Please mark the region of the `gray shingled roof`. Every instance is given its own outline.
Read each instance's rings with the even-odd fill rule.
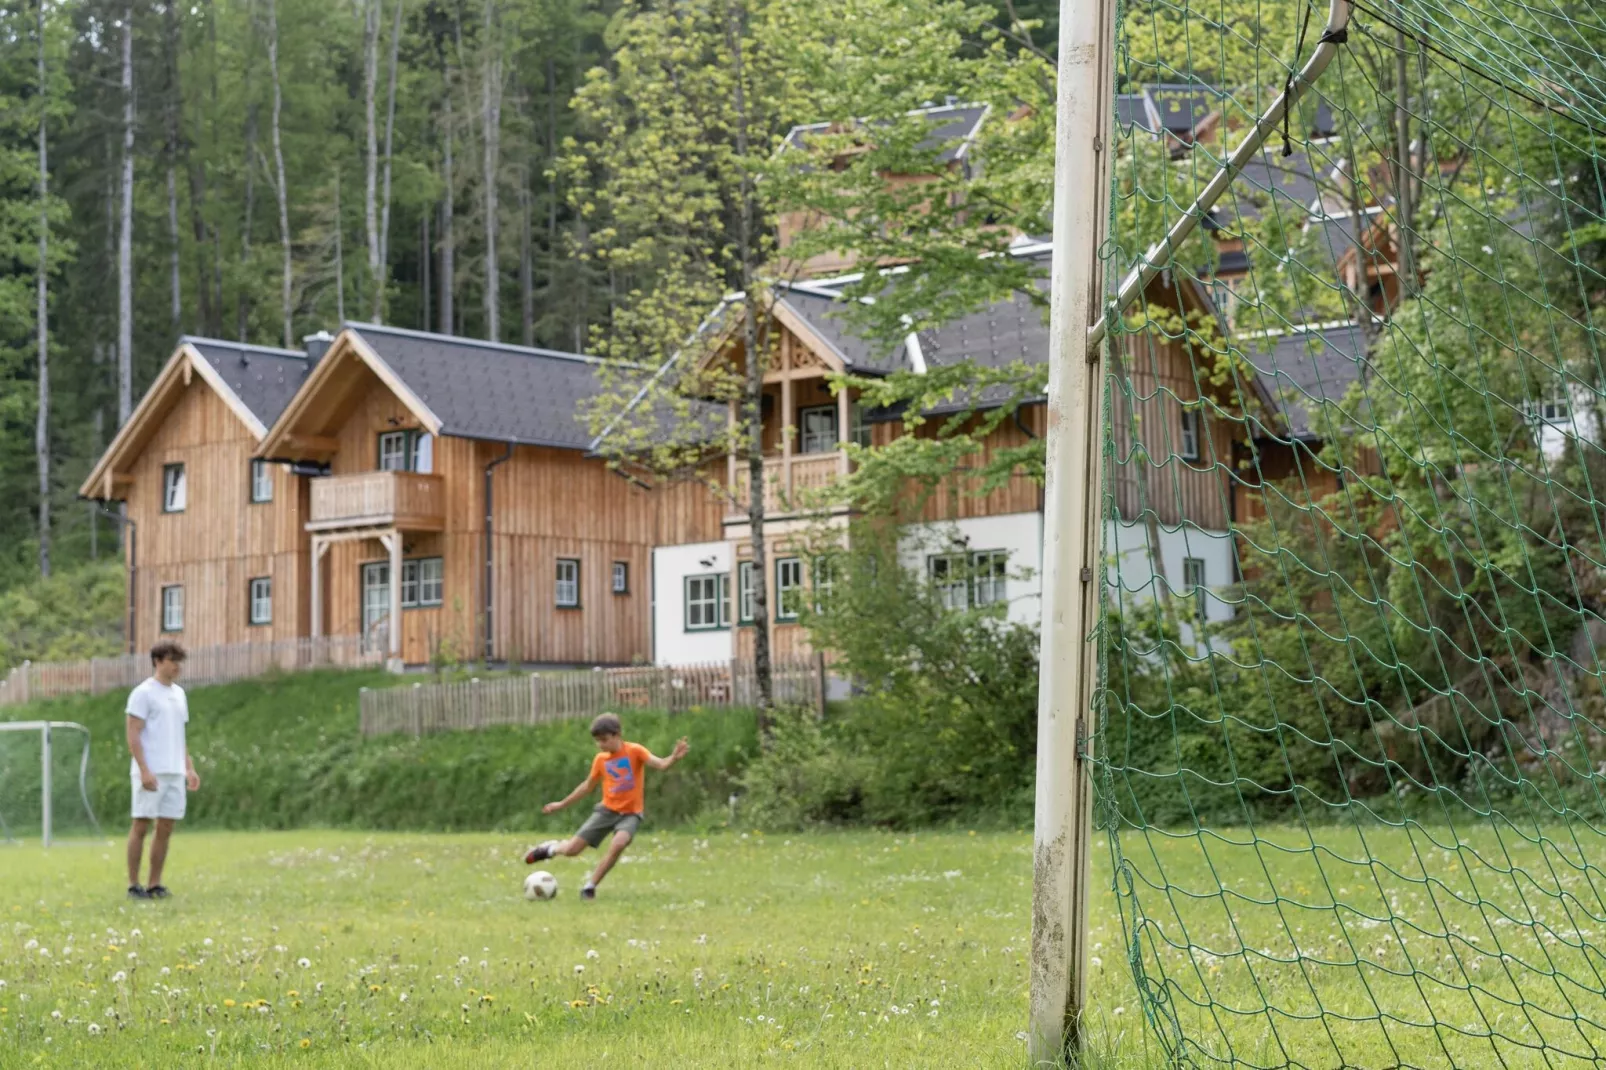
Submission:
[[[441,420],[443,435],[584,450],[592,441],[581,415],[582,403],[598,393],[597,358],[359,323],[348,323],[414,394]]]
[[[1252,364],[1263,387],[1278,403],[1287,420],[1291,438],[1309,440],[1331,438],[1343,433],[1343,413],[1323,403],[1341,404],[1348,387],[1360,377],[1365,358],[1363,333],[1354,323],[1300,330],[1244,343],[1244,357]]]
[[[937,161],[947,164],[958,158],[979,130],[987,111],[987,105],[965,103],[928,107],[912,114],[925,115],[931,122],[930,134],[916,147],[921,151],[929,151],[942,147]],[[807,149],[808,134],[830,129],[835,124],[827,122],[795,126],[787,135],[783,142],[783,149]]]
[[[184,336],[179,343],[191,345],[215,370],[240,400],[266,428],[272,426],[301,385],[309,370],[309,363],[305,352],[249,345],[201,337]]]

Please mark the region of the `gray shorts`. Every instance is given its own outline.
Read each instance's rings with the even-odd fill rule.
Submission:
[[[590,846],[595,849],[610,832],[625,832],[633,837],[642,822],[642,815],[638,813],[619,813],[599,804],[587,818],[576,834]]]

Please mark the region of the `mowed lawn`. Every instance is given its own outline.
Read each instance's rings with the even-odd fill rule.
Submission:
[[[643,1066],[1024,1067],[1031,840],[1023,833],[837,833],[806,835],[647,833],[590,904],[576,895],[586,865],[572,859],[550,863],[562,886],[555,902],[525,902],[520,841],[501,835],[422,835],[337,832],[180,833],[175,839],[168,879],[176,898],[156,904],[122,899],[121,843],[0,848],[0,1066],[121,1067],[207,1064],[404,1067]],[[1130,988],[1117,953],[1098,988],[1108,1015]],[[1103,895],[1099,931],[1114,931],[1113,901]]]

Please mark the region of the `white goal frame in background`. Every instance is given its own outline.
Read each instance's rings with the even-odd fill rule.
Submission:
[[[51,847],[53,835],[52,772],[52,734],[58,730],[69,730],[83,733],[83,748],[79,766],[79,793],[89,820],[98,837],[100,830],[87,792],[87,781],[90,751],[90,731],[86,726],[73,722],[51,721],[19,721],[15,722],[0,722],[0,732],[39,732],[41,739],[41,835],[43,846]],[[0,813],[0,837],[9,842],[16,842],[4,820],[4,815]]]

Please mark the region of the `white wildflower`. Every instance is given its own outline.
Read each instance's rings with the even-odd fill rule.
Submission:
[[[574,974],[578,976],[584,973],[586,967],[582,964],[576,964],[573,969]]]
[[[594,949],[588,949],[585,957],[589,960],[598,960],[600,957],[599,953]]]
[[[112,975],[112,983],[119,983],[126,980],[126,972],[119,970]]]
[[[311,964],[310,960],[306,957],[302,957],[297,960],[298,967],[305,969],[310,968]]]
[[[90,1036],[97,1036],[101,1034],[102,1030],[99,1024],[95,1023],[89,1023],[87,1030]]]

